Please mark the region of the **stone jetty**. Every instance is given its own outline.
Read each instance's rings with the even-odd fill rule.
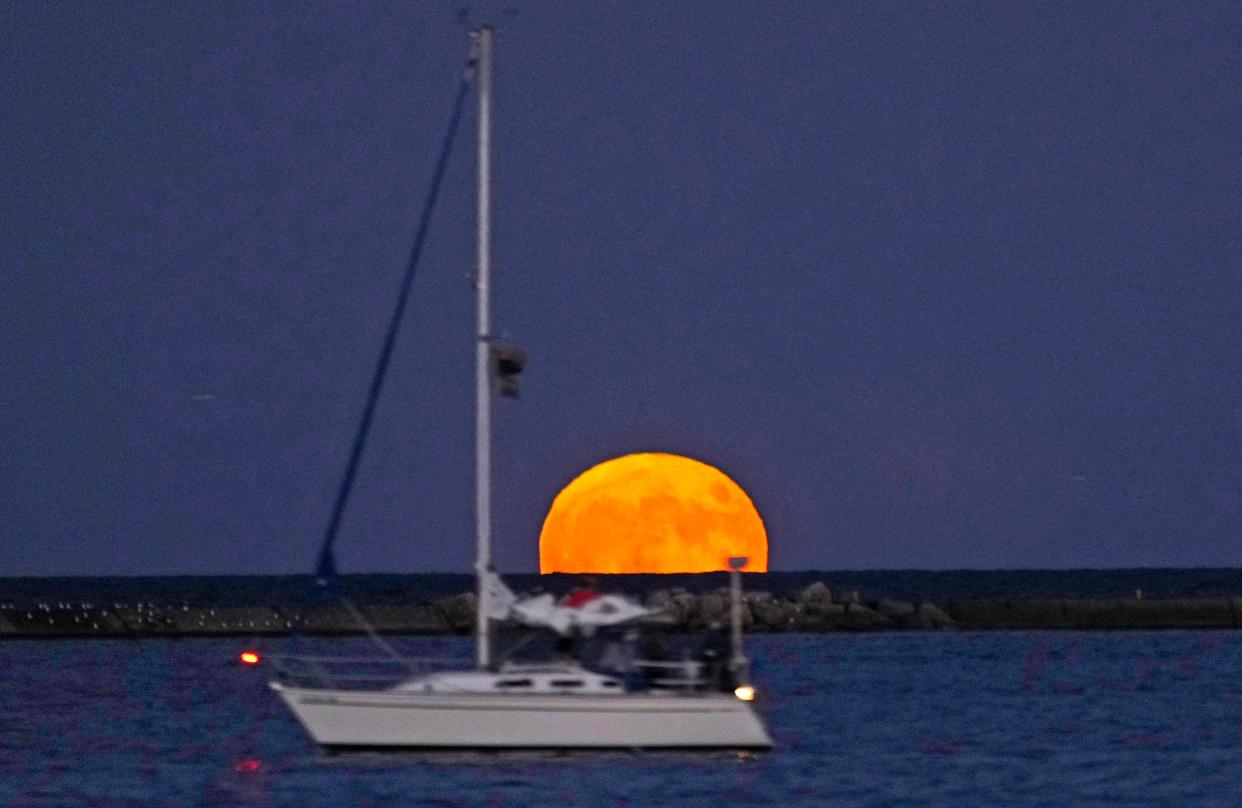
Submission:
[[[794,593],[745,592],[742,621],[750,632],[797,632],[915,630],[1242,628],[1242,597],[1143,599],[1140,592],[1132,599],[974,599],[937,603],[861,597],[857,591],[839,591],[819,580]],[[354,615],[338,602],[309,605],[269,604],[209,606],[187,602],[162,603],[153,601],[97,603],[82,601],[0,602],[0,639],[75,637],[128,638],[182,636],[263,636],[300,632],[308,634],[357,634],[362,630]],[[463,634],[473,629],[475,596],[468,592],[428,602],[358,604],[356,608],[379,632],[410,634]],[[693,592],[676,587],[656,589],[642,599],[654,613],[650,621],[675,631],[727,625],[730,615],[727,588]]]

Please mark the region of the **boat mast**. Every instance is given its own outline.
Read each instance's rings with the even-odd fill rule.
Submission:
[[[489,667],[491,660],[488,592],[491,569],[491,517],[490,510],[491,454],[490,431],[491,409],[491,371],[490,318],[491,200],[490,196],[492,63],[493,28],[484,24],[474,30],[477,53],[477,81],[479,105],[478,123],[477,242],[476,306],[477,314],[476,372],[476,555],[475,568],[477,589],[476,642],[476,664],[481,670]]]

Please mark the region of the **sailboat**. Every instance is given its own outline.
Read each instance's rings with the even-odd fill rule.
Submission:
[[[713,669],[705,660],[658,661],[630,658],[626,666],[607,668],[560,656],[544,661],[516,661],[494,653],[494,625],[501,620],[550,629],[567,638],[588,635],[600,627],[630,624],[647,616],[647,610],[618,596],[592,598],[588,604],[574,607],[556,603],[550,595],[519,600],[492,569],[490,538],[490,418],[495,350],[490,337],[490,170],[493,28],[481,25],[473,30],[470,62],[478,96],[478,226],[476,394],[476,556],[477,604],[474,669],[421,673],[372,630],[372,638],[390,655],[385,661],[400,668],[396,675],[339,672],[342,659],[323,657],[279,657],[276,677],[269,683],[314,741],[330,751],[411,749],[768,748],[773,743],[754,705],[755,693],[741,645],[740,570],[747,559],[732,558],[732,654]]]

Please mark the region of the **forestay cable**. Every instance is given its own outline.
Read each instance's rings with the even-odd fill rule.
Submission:
[[[412,283],[421,255],[452,147],[463,112],[466,95],[474,75],[474,55],[472,51],[467,67],[463,72],[453,105],[450,120],[435,167],[429,191],[419,220],[411,253],[401,285],[398,297],[369,389],[365,407],[354,440],[347,467],[336,498],[332,514],[326,531],[316,567],[316,579],[320,585],[326,585],[333,581],[336,575],[334,544],[366,443],[372,421],[410,293]]]

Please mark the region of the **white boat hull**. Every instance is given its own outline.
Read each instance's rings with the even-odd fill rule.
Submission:
[[[461,694],[311,689],[271,683],[315,742],[332,749],[385,748],[571,749],[578,748],[769,748],[773,743],[751,705],[728,694],[627,693],[611,695]]]

